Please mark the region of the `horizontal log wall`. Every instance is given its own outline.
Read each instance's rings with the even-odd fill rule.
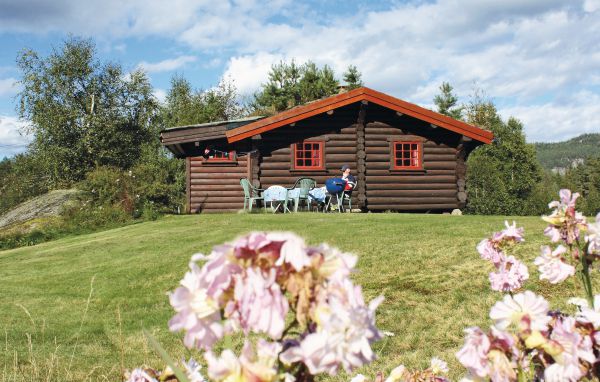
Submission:
[[[207,162],[201,157],[195,157],[189,158],[188,200],[191,213],[205,213],[234,211],[242,209],[244,199],[243,190],[240,184],[240,178],[248,178],[248,163],[247,156],[239,156],[235,164],[218,164]]]
[[[458,207],[456,178],[457,180],[457,150],[453,143],[444,139],[445,131],[435,133],[425,130],[427,134],[419,135],[404,130],[408,121],[404,119],[398,121],[398,127],[379,122],[368,123],[365,130],[366,154],[366,206],[370,210],[423,211],[429,211],[450,210]],[[392,156],[391,145],[394,140],[415,141],[421,141],[423,146],[423,170],[417,171],[404,170],[400,171],[392,169]]]
[[[327,179],[341,175],[341,167],[346,164],[351,168],[352,172],[356,175],[356,126],[351,122],[351,118],[357,118],[357,113],[345,116],[347,126],[340,126],[340,121],[333,121],[327,124],[327,120],[314,123],[307,123],[283,127],[263,135],[260,144],[261,159],[259,171],[260,186],[265,189],[274,185],[279,185],[291,188],[299,177],[309,177],[315,179],[318,187],[323,187]],[[324,141],[324,170],[293,170],[293,156],[291,145],[305,140],[318,141]],[[356,195],[353,195],[353,205],[356,205]]]

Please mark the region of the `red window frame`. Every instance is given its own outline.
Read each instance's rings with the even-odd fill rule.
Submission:
[[[419,170],[423,169],[423,155],[422,142],[416,141],[394,141],[392,144],[392,168],[395,170]]]
[[[292,151],[293,155],[292,160],[292,168],[296,170],[322,170],[325,168],[324,163],[324,154],[323,156],[325,141],[303,141],[292,145]]]
[[[215,150],[212,157],[206,158],[205,157],[205,161],[210,162],[234,162],[236,159],[236,151],[234,150],[227,152],[216,150]]]

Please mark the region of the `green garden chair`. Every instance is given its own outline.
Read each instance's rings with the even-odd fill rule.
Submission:
[[[306,200],[307,210],[310,211],[311,209],[311,200],[309,196],[309,192],[316,187],[316,181],[311,178],[299,178],[295,183],[292,188],[288,189],[288,193],[286,197],[286,205],[288,201],[294,201],[294,212],[297,212],[301,200]],[[298,192],[290,192],[295,189],[299,189]]]
[[[258,201],[261,200],[263,205],[263,209],[266,210],[266,206],[264,201],[264,197],[262,193],[264,190],[255,187],[245,178],[240,179],[240,183],[243,189],[244,195],[244,205],[243,209],[246,210],[246,206],[248,205],[248,211],[252,211],[253,205],[256,200],[258,205]]]

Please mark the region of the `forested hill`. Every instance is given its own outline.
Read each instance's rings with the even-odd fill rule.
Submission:
[[[594,134],[585,134],[563,142],[549,143],[535,143],[537,156],[543,167],[547,169],[556,169],[567,168],[580,163],[585,159],[592,156],[600,156],[600,133]]]

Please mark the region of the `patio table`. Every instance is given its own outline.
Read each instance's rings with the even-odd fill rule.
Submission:
[[[289,211],[289,210],[286,204],[288,189],[282,186],[276,185],[269,187],[265,190],[263,194],[264,198],[264,202],[266,203],[270,202],[271,208],[274,214],[279,208],[283,206],[283,212]]]
[[[318,188],[315,188],[309,191],[308,195],[311,200],[311,201],[315,201],[319,203],[325,203],[326,196],[327,194],[326,187],[322,187]],[[288,198],[291,199],[297,197],[300,191],[300,188],[295,188],[290,190],[289,189]]]

